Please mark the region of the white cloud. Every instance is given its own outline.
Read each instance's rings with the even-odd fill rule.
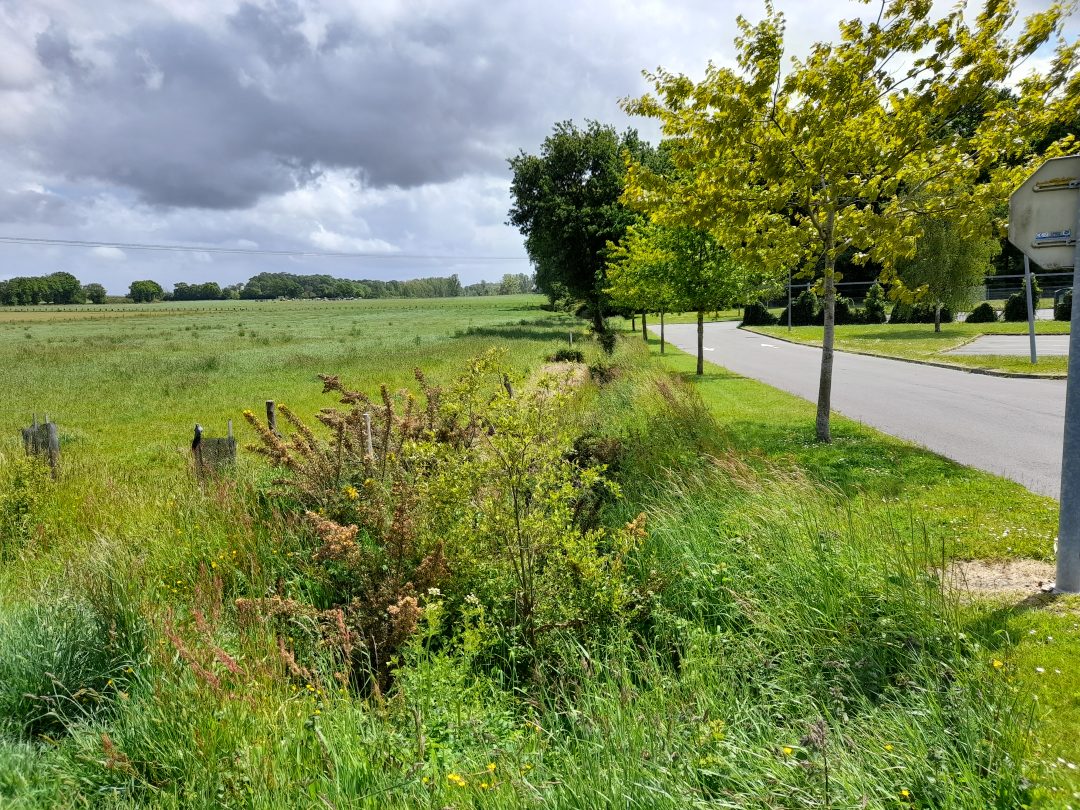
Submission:
[[[96,258],[111,261],[123,261],[127,259],[127,254],[120,248],[108,246],[99,246],[90,249],[90,254]]]

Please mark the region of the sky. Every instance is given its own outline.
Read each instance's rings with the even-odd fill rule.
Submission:
[[[556,121],[595,119],[656,137],[650,123],[626,118],[618,101],[650,89],[640,72],[660,66],[700,78],[707,62],[731,64],[736,15],[761,18],[764,0],[515,0],[52,0],[0,0],[0,236],[192,246],[180,252],[0,244],[0,278],[65,270],[119,294],[135,279],[152,278],[168,288],[176,282],[241,282],[257,272],[327,273],[348,278],[406,278],[457,273],[464,284],[530,270],[518,231],[505,223],[510,203],[508,158],[522,150],[535,153]],[[776,1],[787,17],[789,51],[803,53],[810,42],[834,39],[839,19],[870,14],[870,6],[846,0]],[[372,254],[346,258],[278,257],[211,253],[198,247]]]

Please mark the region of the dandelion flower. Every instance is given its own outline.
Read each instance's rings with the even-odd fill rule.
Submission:
[[[910,792],[906,789],[902,789],[900,792],[900,796],[905,799],[911,798],[910,797]]]
[[[894,746],[891,744],[885,744],[884,749],[885,751],[890,752],[894,750]]]
[[[793,748],[792,748],[788,746],[784,746],[782,750],[785,756],[791,756],[794,752]]]
[[[487,764],[487,770],[489,773],[493,773],[496,769],[496,764],[493,762]]]
[[[1001,669],[1004,665],[1002,661],[998,659],[993,659],[992,666],[996,669]]]

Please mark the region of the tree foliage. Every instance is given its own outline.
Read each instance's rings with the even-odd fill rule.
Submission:
[[[105,303],[108,294],[106,288],[99,283],[91,283],[84,286],[83,290],[86,300],[94,304],[101,304]]]
[[[1000,249],[1000,243],[991,236],[988,217],[984,219],[985,226],[965,236],[961,228],[953,219],[944,217],[927,217],[922,224],[922,235],[917,239],[915,253],[910,257],[899,260],[896,267],[897,278],[910,293],[910,298],[928,304],[938,314],[943,306],[957,312],[965,309],[974,301],[976,288],[982,284],[988,272],[992,270],[990,262]],[[940,319],[935,317],[935,331],[940,331]]]
[[[152,280],[139,280],[131,283],[129,289],[129,296],[134,303],[147,303],[159,301],[164,298],[164,291],[160,284]]]
[[[793,266],[801,276],[821,278],[825,310],[817,431],[819,439],[828,441],[838,256],[852,249],[858,262],[878,261],[885,279],[894,275],[896,263],[914,253],[925,215],[954,215],[961,236],[968,237],[981,217],[964,215],[990,210],[1028,169],[1032,145],[1054,121],[1069,117],[1056,107],[1076,107],[1080,88],[1075,69],[1077,46],[1060,44],[1045,75],[1031,75],[1018,82],[1016,99],[1006,100],[1000,91],[1020,64],[1061,31],[1064,10],[1059,4],[1031,17],[1011,36],[1017,16],[1014,2],[991,2],[969,23],[961,6],[937,18],[926,0],[897,0],[882,3],[875,19],[842,21],[839,42],[814,44],[807,55],[784,66],[784,18],[767,3],[765,18],[754,26],[740,16],[736,68],[710,66],[702,82],[660,70],[652,76],[655,93],[626,103],[627,111],[660,120],[666,138],[678,140],[679,183],[638,163],[630,167],[627,192],[641,205],[712,231],[745,265],[785,271]],[[977,103],[983,115],[968,133],[958,122]],[[689,179],[692,194],[672,194]]]
[[[81,282],[73,275],[62,270],[45,276],[17,277],[4,281],[0,281],[0,305],[15,305],[22,306],[44,304],[66,305],[84,303],[86,299]]]
[[[608,244],[617,244],[637,216],[620,202],[625,180],[624,151],[639,161],[649,162],[652,149],[631,130],[619,135],[614,128],[591,120],[582,129],[569,122],[558,123],[543,143],[537,156],[522,152],[509,160],[512,172],[510,221],[525,237],[525,247],[536,268],[536,286],[551,298],[561,288],[588,304],[597,326],[602,328],[602,317],[606,304]]]

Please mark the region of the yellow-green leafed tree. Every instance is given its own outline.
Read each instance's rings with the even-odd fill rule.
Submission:
[[[1016,6],[1009,0],[989,0],[979,13],[967,15],[962,3],[938,18],[930,0],[883,0],[867,18],[842,21],[837,43],[815,43],[805,57],[784,59],[784,18],[767,3],[763,21],[753,26],[740,16],[736,68],[709,66],[701,82],[660,70],[651,77],[656,92],[624,103],[629,112],[660,120],[665,137],[680,144],[674,154],[679,180],[632,164],[624,197],[662,223],[709,230],[744,265],[785,273],[789,267],[820,282],[825,311],[816,432],[821,441],[829,440],[838,255],[854,248],[858,260],[879,262],[888,281],[899,260],[912,256],[926,216],[949,216],[962,238],[970,234],[987,211],[1004,199],[1031,167],[1033,145],[1055,121],[1069,119],[1080,99],[1076,68],[1078,45],[1060,40],[1066,8],[1058,3],[1018,24]],[[1044,74],[1031,73],[1016,81],[1019,70],[1041,47],[1058,38]],[[970,130],[956,125],[974,106],[986,112]],[[1073,148],[1069,140],[1051,147],[1054,154]],[[1009,83],[1017,87],[1015,100],[1000,92]]]
[[[707,231],[683,226],[669,227],[653,224],[632,228],[625,240],[615,248],[609,268],[609,293],[620,298],[627,307],[664,312],[674,308],[697,312],[697,375],[703,374],[703,328],[704,312],[726,307],[739,298],[740,270],[729,252]]]
[[[991,260],[1000,250],[1000,243],[991,236],[988,219],[983,228],[967,236],[961,236],[958,227],[947,217],[926,218],[922,225],[922,232],[913,255],[898,262],[896,270],[900,285],[913,298],[934,307],[934,331],[940,332],[941,310],[945,305],[955,312],[970,305],[975,297],[977,287],[983,283],[987,273],[992,271]]]
[[[609,257],[607,273],[608,286],[606,291],[615,306],[634,312],[652,311],[660,313],[660,350],[662,355],[665,351],[664,315],[679,306],[679,301],[671,281],[672,256],[659,244],[656,226],[644,224],[630,227],[619,244],[609,244]],[[643,335],[647,339],[646,327],[643,323]]]

